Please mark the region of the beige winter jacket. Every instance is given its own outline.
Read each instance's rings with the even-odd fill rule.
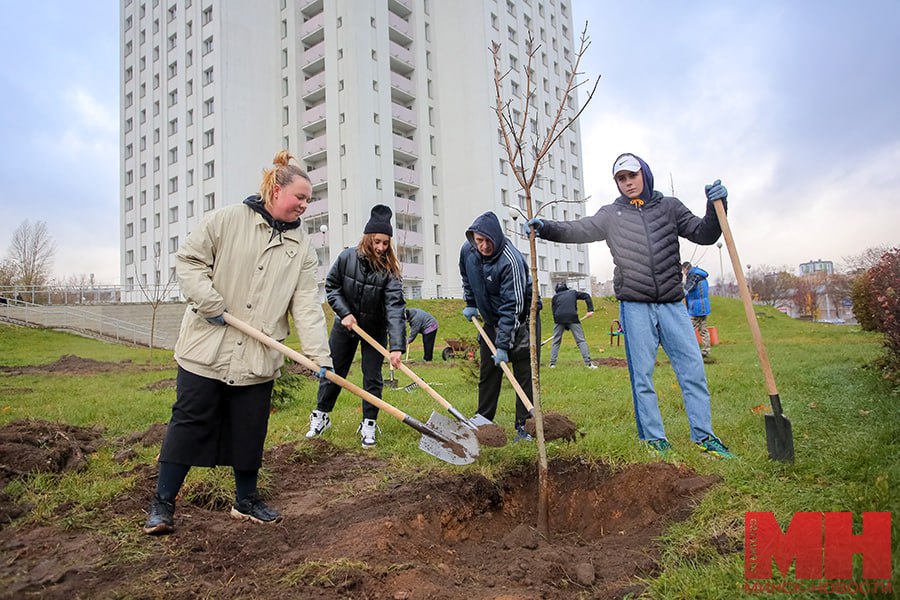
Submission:
[[[211,214],[193,231],[176,255],[176,270],[182,292],[188,302],[175,348],[175,359],[180,366],[194,374],[223,381],[230,385],[251,385],[279,377],[283,359],[282,355],[231,327],[211,324],[205,320],[227,311],[276,340],[283,341],[289,333],[288,313],[292,314],[298,333],[302,353],[321,366],[332,366],[324,314],[318,295],[316,278],[318,262],[315,251],[302,227],[285,231],[272,237],[272,229],[265,219],[244,204],[225,207]]]

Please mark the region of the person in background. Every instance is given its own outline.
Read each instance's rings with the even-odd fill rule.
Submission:
[[[424,347],[424,361],[429,362],[433,360],[433,351],[438,328],[438,323],[434,316],[424,310],[415,308],[408,308],[406,311],[406,318],[409,324],[409,329],[407,345],[411,344],[417,335],[421,333]]]
[[[373,207],[362,237],[356,247],[344,249],[330,269],[325,282],[326,299],[336,315],[329,340],[335,373],[345,378],[348,373],[361,340],[352,329],[356,324],[384,347],[390,338],[390,362],[393,368],[399,368],[401,357],[405,349],[405,302],[401,283],[400,264],[392,245],[393,228],[390,221],[392,213],[389,207],[380,204]],[[310,415],[310,425],[306,437],[313,438],[319,436],[332,425],[330,416],[342,387],[324,378],[318,388],[317,408]],[[381,399],[383,387],[382,367],[385,357],[375,348],[364,342],[361,351],[361,363],[364,390]],[[378,407],[362,399],[362,420],[357,430],[363,448],[373,448],[376,444]]]
[[[701,354],[704,359],[708,358],[710,353],[710,337],[707,322],[707,318],[711,311],[711,307],[708,292],[708,273],[698,266],[694,266],[686,260],[682,265],[682,270],[684,277],[685,301],[694,329],[700,337]]]
[[[528,223],[538,236],[549,241],[580,243],[605,240],[614,260],[614,290],[620,305],[620,320],[625,336],[626,357],[630,376],[639,438],[664,457],[672,450],[667,439],[652,378],[658,350],[661,344],[669,358],[681,388],[692,441],[703,451],[717,457],[730,458],[735,457],[713,432],[709,392],[703,362],[685,306],[679,252],[679,236],[701,245],[711,245],[719,238],[721,231],[713,202],[727,199],[727,191],[718,179],[706,187],[707,204],[705,217],[701,218],[693,214],[681,201],[653,189],[653,176],[647,163],[634,154],[622,154],[614,161],[613,176],[620,194],[614,202],[601,207],[595,215],[568,222],[557,222],[535,218]]]
[[[332,364],[328,348],[325,318],[318,298],[316,253],[300,223],[312,193],[308,174],[288,162],[293,158],[286,150],[275,155],[273,168],[265,170],[258,195],[247,197],[244,202],[212,212],[196,227],[176,254],[176,269],[181,291],[188,301],[175,349],[177,366],[176,399],[161,450],[156,490],[143,531],[154,536],[174,531],[175,499],[191,466],[232,466],[237,494],[230,516],[260,524],[280,521],[280,514],[261,499],[257,487],[269,417],[273,384],[283,364],[283,355],[225,324],[225,310],[277,340],[284,340],[289,334],[288,316],[292,315],[304,353],[322,367],[317,374],[321,379]]]
[[[471,321],[480,314],[484,321],[484,332],[492,338],[497,351],[494,357],[484,340],[479,335],[480,365],[480,377],[478,389],[478,413],[492,421],[496,413],[503,375],[500,365],[503,361],[510,364],[515,378],[529,399],[533,398],[532,375],[530,359],[529,323],[532,281],[523,256],[503,233],[499,219],[492,211],[478,216],[466,233],[467,240],[461,248],[459,264],[466,307],[462,311],[465,318]],[[525,422],[531,415],[517,395],[515,425],[517,433],[514,441],[529,441],[533,439],[524,429]],[[540,321],[538,317],[536,336],[540,337]]]
[[[567,330],[571,331],[587,368],[594,369],[598,368],[591,361],[589,350],[577,310],[577,300],[585,301],[587,311],[585,318],[593,315],[593,302],[591,296],[584,292],[569,289],[565,282],[556,283],[555,292],[551,304],[554,322],[553,341],[549,368],[555,368],[563,333]]]

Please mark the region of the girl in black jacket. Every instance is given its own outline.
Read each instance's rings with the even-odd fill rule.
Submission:
[[[400,359],[405,349],[405,305],[400,274],[400,264],[391,243],[393,231],[390,221],[392,213],[388,206],[377,205],[372,208],[370,220],[357,247],[345,249],[338,257],[328,273],[325,284],[327,300],[336,316],[329,340],[335,373],[343,377],[347,375],[361,339],[351,330],[356,324],[383,346],[390,340],[390,361],[393,368],[400,368]],[[340,386],[323,378],[319,386],[316,410],[312,411],[307,438],[317,437],[331,426],[330,414],[341,390]],[[383,384],[382,367],[384,358],[380,351],[363,343],[361,357],[364,389],[381,399]],[[376,443],[378,408],[363,399],[362,406],[363,418],[358,429],[363,448],[372,448]]]

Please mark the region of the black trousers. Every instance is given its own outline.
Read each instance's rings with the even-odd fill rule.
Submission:
[[[197,375],[178,367],[176,382],[177,394],[160,455],[160,461],[193,466],[205,466],[228,465],[240,470],[260,469],[270,410],[273,381],[245,386],[230,386],[221,381]]]
[[[331,355],[334,366],[334,372],[342,377],[346,377],[349,371],[361,339],[354,333],[343,326],[336,318],[329,339]],[[381,353],[366,342],[362,342],[361,359],[363,378],[363,388],[378,398],[382,397],[383,382],[382,367],[385,359]],[[317,410],[331,413],[342,388],[340,386],[328,380],[321,380],[319,386],[317,397]],[[380,410],[377,407],[364,400],[362,404],[363,419],[376,419]],[[382,345],[386,346],[387,336],[386,330],[374,331],[366,329],[366,332]]]
[[[424,355],[423,357],[424,361],[433,361],[433,352],[435,341],[437,334],[437,328],[433,331],[428,333],[423,333],[422,335],[424,347]]]
[[[480,365],[480,379],[478,389],[478,413],[487,418],[493,420],[497,410],[501,385],[505,375],[500,367],[495,365],[491,351],[483,339],[479,335]],[[508,353],[510,366],[516,380],[522,388],[529,400],[533,400],[529,343],[529,326],[527,322],[521,325],[517,331],[513,347]],[[531,414],[516,395],[516,425],[522,425]],[[492,341],[496,338],[496,329],[486,323],[483,328]],[[540,323],[538,319],[536,335],[540,339]],[[540,362],[540,350],[538,346],[538,362]]]

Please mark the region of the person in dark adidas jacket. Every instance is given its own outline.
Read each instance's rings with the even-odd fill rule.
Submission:
[[[496,413],[503,375],[500,366],[501,361],[509,363],[517,381],[531,400],[533,391],[531,379],[529,321],[532,291],[531,277],[522,254],[503,233],[499,220],[493,212],[487,212],[477,217],[466,233],[467,240],[461,248],[459,264],[466,306],[462,314],[470,321],[480,313],[484,321],[485,333],[493,339],[498,354],[493,356],[485,341],[479,337],[480,353],[480,378],[478,392],[478,413],[492,421]],[[515,426],[517,431],[515,441],[531,440],[531,436],[524,430],[524,423],[531,415],[517,397]],[[540,337],[539,318],[536,335]]]
[[[646,162],[634,154],[622,154],[614,162],[613,173],[620,195],[612,204],[601,207],[595,215],[568,222],[556,222],[535,218],[528,222],[539,237],[551,241],[582,243],[606,240],[614,261],[614,292],[620,303],[620,319],[625,336],[627,362],[630,376],[639,438],[663,456],[672,450],[666,436],[652,379],[658,348],[662,346],[669,358],[681,387],[692,440],[704,451],[718,457],[729,458],[734,457],[713,432],[709,393],[702,359],[683,300],[684,295],[679,248],[679,236],[698,244],[711,246],[722,234],[712,201],[726,201],[727,191],[719,180],[706,186],[707,206],[704,218],[697,217],[679,200],[654,190],[652,173]]]

